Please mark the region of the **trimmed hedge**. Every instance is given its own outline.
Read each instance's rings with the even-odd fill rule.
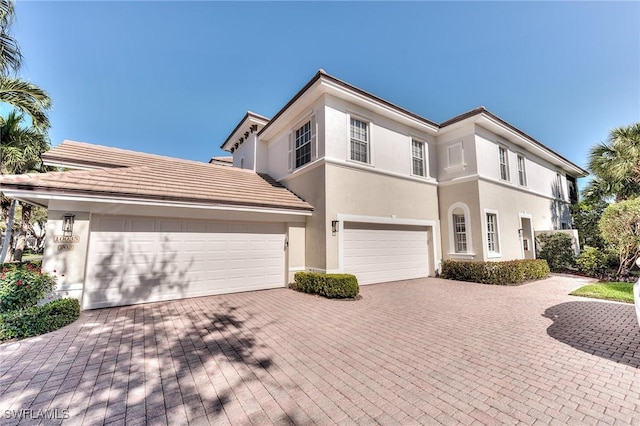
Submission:
[[[526,281],[540,279],[549,275],[550,270],[546,260],[540,259],[533,260],[517,260],[498,262],[482,262],[460,261],[447,260],[443,262],[441,277],[448,279],[475,282],[496,285],[512,285],[519,284]]]
[[[29,308],[20,310],[16,310],[0,314],[0,341],[17,338],[23,338],[42,334],[56,330],[73,322],[80,316],[80,308],[79,301],[74,298],[66,298],[52,301],[44,305],[33,306]]]
[[[359,293],[359,287],[356,276],[349,274],[328,274],[305,272],[298,272],[294,275],[295,280],[292,286],[294,290],[306,293],[318,295],[329,298],[355,298]]]

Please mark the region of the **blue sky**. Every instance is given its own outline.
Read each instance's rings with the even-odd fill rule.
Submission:
[[[203,161],[223,153],[218,148],[247,110],[271,117],[321,68],[339,78],[434,121],[440,122],[481,105],[583,167],[590,146],[605,139],[611,128],[640,121],[640,3],[636,2],[117,2],[42,2],[17,0],[17,23],[13,30],[27,60],[19,75],[45,88],[53,98],[51,141],[54,145],[69,139]]]

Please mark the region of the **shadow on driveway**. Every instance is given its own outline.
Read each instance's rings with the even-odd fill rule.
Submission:
[[[611,303],[575,301],[577,302],[568,302],[553,306],[546,310],[544,316],[552,320],[553,324],[547,329],[548,335],[581,351],[640,369],[640,332],[633,305]]]

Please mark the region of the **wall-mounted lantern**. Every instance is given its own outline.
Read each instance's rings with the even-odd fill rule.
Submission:
[[[339,226],[339,221],[337,220],[332,220],[331,224],[332,226],[332,232],[334,235],[338,232]]]
[[[521,228],[519,229],[518,230],[518,234],[521,239],[523,236],[523,229]]]
[[[69,236],[73,234],[73,227],[74,223],[75,215],[67,213],[63,217],[62,229],[65,236]]]

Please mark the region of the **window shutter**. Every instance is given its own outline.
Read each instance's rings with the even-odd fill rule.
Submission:
[[[314,114],[311,118],[311,159],[313,160],[317,158],[317,128],[316,115]]]
[[[293,168],[293,133],[289,133],[288,146],[288,169],[290,172]]]

